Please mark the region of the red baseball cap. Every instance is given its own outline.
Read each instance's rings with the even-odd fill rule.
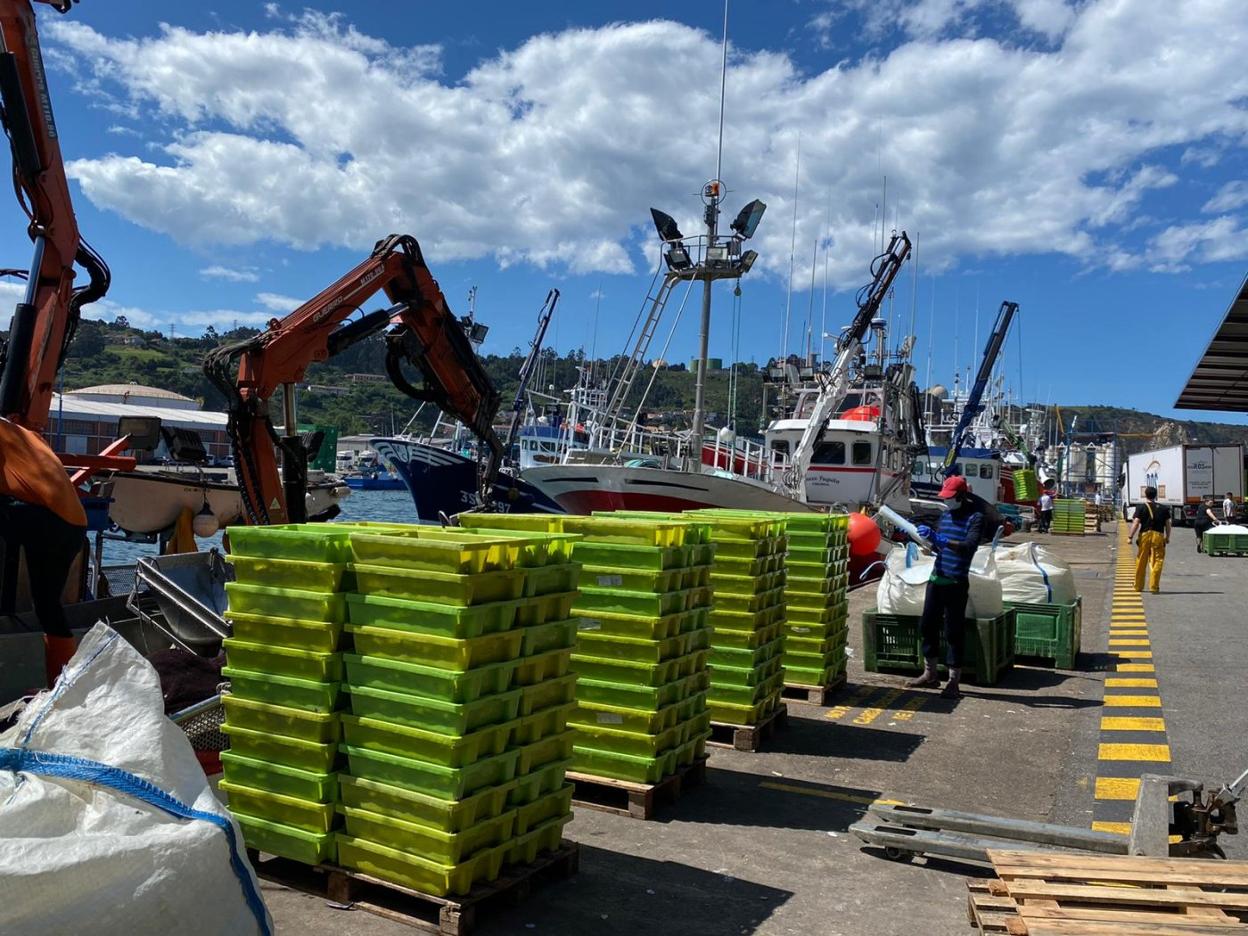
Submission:
[[[969,493],[969,489],[968,484],[965,478],[959,475],[948,476],[944,481],[938,496],[943,499],[948,499],[960,494],[965,495]]]

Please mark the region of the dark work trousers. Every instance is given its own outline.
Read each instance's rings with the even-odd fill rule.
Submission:
[[[921,619],[922,652],[925,660],[938,660],[942,627],[947,648],[946,659],[947,665],[952,668],[962,666],[965,640],[965,620],[970,581],[965,580],[951,584],[942,584],[929,581],[926,590],[925,604]]]
[[[1040,532],[1049,532],[1051,527],[1053,514],[1053,510],[1042,510],[1040,513]]]
[[[0,535],[4,540],[7,551],[24,550],[33,606],[42,629],[50,636],[72,637],[60,599],[71,567],[83,544],[85,528],[72,525],[47,508],[0,496]]]

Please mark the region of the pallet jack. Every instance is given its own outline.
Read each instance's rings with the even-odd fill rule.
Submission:
[[[889,859],[905,861],[923,854],[989,864],[988,849],[1029,850],[1061,850],[1115,855],[1226,858],[1218,840],[1220,833],[1237,834],[1236,805],[1248,788],[1248,769],[1233,782],[1214,791],[1195,779],[1146,774],[1141,778],[1129,836],[1075,827],[918,806],[871,804],[865,817],[848,829],[867,845],[879,847]]]

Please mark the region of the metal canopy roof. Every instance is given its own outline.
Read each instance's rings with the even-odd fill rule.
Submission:
[[[1223,320],[1176,402],[1176,408],[1198,410],[1248,412],[1248,277],[1246,277],[1229,307]]]

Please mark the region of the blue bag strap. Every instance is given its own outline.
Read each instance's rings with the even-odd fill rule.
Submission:
[[[244,896],[263,936],[272,936],[265,906],[241,857],[233,825],[227,817],[215,813],[194,809],[148,781],[127,771],[88,759],[18,748],[0,748],[0,770],[5,770],[79,781],[110,789],[137,799],[180,819],[206,821],[218,826],[225,833],[229,847],[231,866],[242,887]]]
[[[1049,577],[1043,567],[1038,560],[1036,553],[1037,548],[1035,543],[1030,543],[1029,555],[1031,560],[1039,572],[1045,585],[1048,602],[1052,604],[1053,593]]]

